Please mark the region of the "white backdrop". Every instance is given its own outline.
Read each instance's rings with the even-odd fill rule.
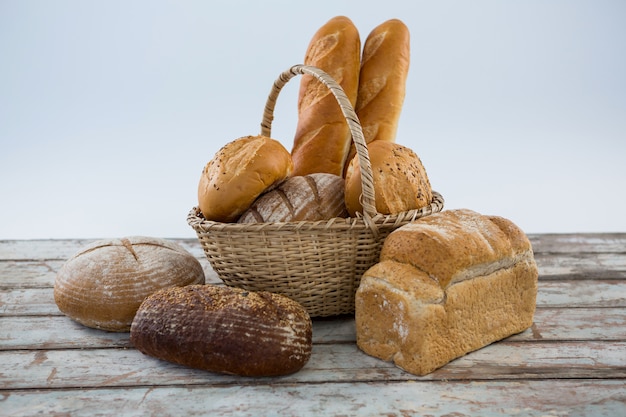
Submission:
[[[263,106],[272,83],[279,73],[302,60],[309,40],[320,26],[335,15],[348,15],[358,27],[363,40],[376,25],[394,17],[405,21],[411,32],[411,65],[397,141],[417,151],[426,167],[433,187],[445,196],[447,209],[464,207],[510,218],[528,232],[626,232],[626,166],[626,2],[618,0],[560,1],[410,1],[380,0],[294,2],[290,1],[36,1],[0,0],[0,239],[120,237],[139,234],[166,237],[194,237],[185,216],[196,203],[196,186],[203,166],[221,146],[238,137],[258,133]],[[280,94],[272,135],[290,150],[296,121],[297,77]]]

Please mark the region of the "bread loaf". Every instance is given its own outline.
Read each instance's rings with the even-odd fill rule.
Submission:
[[[427,216],[393,231],[386,239],[381,250],[380,261],[364,273],[355,298],[355,312],[357,344],[364,352],[387,361],[393,361],[396,365],[413,374],[424,375],[467,353],[524,330],[532,325],[536,302],[538,273],[529,239],[511,220],[495,216],[484,216],[470,210],[460,209],[445,211]]]
[[[315,173],[304,176],[291,177],[273,190],[260,196],[242,215],[238,221],[240,223],[259,223],[327,220],[336,217],[348,217],[344,201],[344,181],[342,177],[333,174],[321,173]]]
[[[372,30],[365,41],[361,58],[358,92],[355,111],[360,121],[366,143],[378,140],[394,142],[405,97],[406,83],[408,75],[410,59],[410,34],[408,28],[401,20],[391,19],[384,22]],[[356,153],[353,143],[346,161],[346,166]]]
[[[72,319],[86,326],[99,329],[118,332],[129,331],[134,316],[144,298],[155,291],[165,287],[195,284],[203,284],[205,280],[204,272],[199,261],[179,245],[167,240],[149,237],[137,236],[119,239],[109,239],[99,240],[87,245],[66,261],[56,275],[54,287],[54,298],[59,310]]]
[[[294,167],[294,175],[301,176],[311,173],[322,172],[342,176],[352,139],[349,128],[335,97],[329,89],[312,75],[302,75],[298,100],[298,119],[292,152]],[[326,72],[340,85],[353,106],[355,105],[357,96],[360,56],[360,37],[357,29],[348,17],[338,16],[331,19],[315,33],[307,49],[303,64],[314,66]]]
[[[394,142],[382,141],[374,141],[369,144],[368,148],[372,171],[376,206],[377,212],[383,214],[393,214],[424,207],[432,203],[432,188],[426,171],[418,155],[409,148]],[[347,210],[352,217],[363,210],[361,203],[362,184],[361,173],[358,157],[357,155],[350,163],[345,178],[345,197]]]
[[[260,135],[243,137],[229,143],[220,149],[204,168],[198,186],[198,194],[199,208],[206,219],[221,222],[235,222],[259,195],[275,187],[291,175],[293,168],[290,152],[277,140]]]
[[[131,343],[143,353],[160,359],[208,371],[246,376],[275,376],[289,374],[300,370],[310,358],[312,346],[312,326],[310,316],[300,304],[284,296],[267,292],[249,292],[237,288],[212,285],[196,285],[158,291],[147,298],[141,305],[131,326]]]

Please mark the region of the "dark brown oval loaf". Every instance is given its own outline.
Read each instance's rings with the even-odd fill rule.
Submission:
[[[306,310],[298,303],[284,296],[267,292],[251,292],[236,288],[212,285],[193,285],[184,287],[169,288],[155,293],[145,299],[137,313],[131,327],[131,343],[143,353],[160,359],[208,371],[246,376],[275,376],[293,373],[301,369],[310,358],[312,347],[312,322]]]

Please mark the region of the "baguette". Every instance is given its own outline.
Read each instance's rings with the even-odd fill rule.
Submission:
[[[401,20],[391,19],[384,22],[372,30],[365,41],[362,54],[357,100],[355,107],[355,111],[360,121],[366,143],[378,140],[394,142],[405,97],[405,93],[410,61],[410,34],[408,28]],[[346,166],[354,157],[357,153],[353,143],[346,161]]]
[[[301,79],[298,100],[298,120],[291,153],[294,165],[293,175],[301,176],[318,172],[327,173],[342,176],[352,139],[350,131],[337,100],[329,89],[314,77],[304,74]],[[348,17],[338,16],[331,19],[316,32],[310,42],[305,55],[304,64],[317,67],[326,72],[340,85],[353,107],[356,103],[360,62],[360,37],[357,29]]]
[[[355,315],[358,347],[370,355],[388,361],[413,374],[424,375],[467,353],[524,330],[532,325],[536,302],[538,273],[530,242],[524,233],[509,220],[495,216],[484,216],[470,210],[461,209],[445,211],[428,216],[396,229],[386,239],[381,250],[380,261],[364,273],[355,297]]]

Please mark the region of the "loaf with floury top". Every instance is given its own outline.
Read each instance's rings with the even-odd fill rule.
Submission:
[[[54,287],[54,298],[59,310],[72,319],[88,327],[109,331],[128,332],[135,314],[145,297],[162,288],[205,283],[205,274],[199,261],[190,253],[178,244],[164,239],[145,236],[133,236],[125,238],[96,240],[82,248],[65,262],[56,275]]]
[[[524,330],[532,325],[536,302],[538,273],[530,241],[520,228],[508,219],[496,216],[486,216],[463,208],[435,213],[398,228],[387,237],[381,250],[380,261],[364,273],[355,297],[355,312],[357,343],[360,349],[372,356],[395,363],[399,367],[416,375],[424,375],[467,353]]]

